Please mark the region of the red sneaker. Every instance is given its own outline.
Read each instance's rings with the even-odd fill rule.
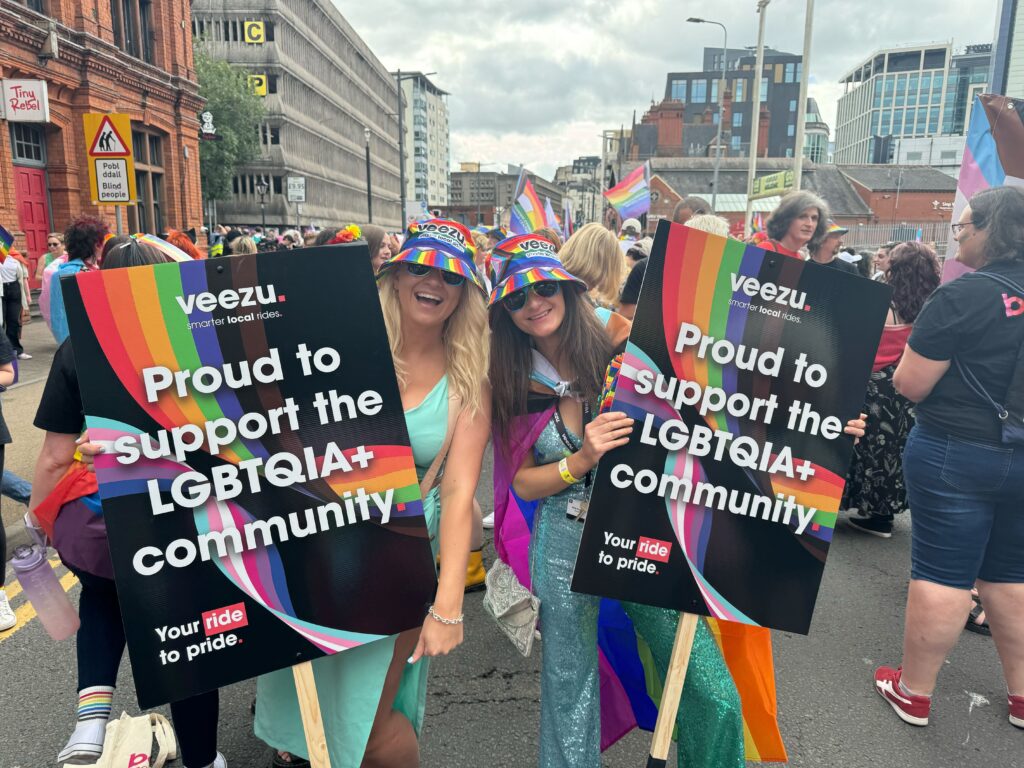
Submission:
[[[890,705],[900,719],[909,724],[917,726],[927,726],[931,701],[929,696],[906,694],[900,689],[901,668],[879,667],[875,673],[875,689]]]
[[[1009,722],[1016,727],[1024,729],[1024,696],[1012,695],[1008,694],[1009,714]]]

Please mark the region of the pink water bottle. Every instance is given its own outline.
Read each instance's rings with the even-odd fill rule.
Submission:
[[[42,547],[21,545],[16,548],[11,564],[25,594],[35,610],[45,630],[54,640],[61,641],[74,635],[80,626],[79,617],[46,557]]]

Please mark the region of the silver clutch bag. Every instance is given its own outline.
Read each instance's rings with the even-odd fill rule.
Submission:
[[[486,611],[495,621],[500,629],[511,641],[519,652],[525,657],[529,656],[532,650],[537,622],[539,616],[540,600],[521,584],[510,566],[498,559],[487,573],[485,579],[486,592],[482,602]]]

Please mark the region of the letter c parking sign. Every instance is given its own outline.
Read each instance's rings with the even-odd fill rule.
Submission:
[[[265,23],[262,21],[246,21],[244,24],[244,42],[248,44],[263,44],[265,41]]]

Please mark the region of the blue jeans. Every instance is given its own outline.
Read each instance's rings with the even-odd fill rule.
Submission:
[[[912,578],[960,589],[970,589],[978,579],[1002,583],[1024,583],[1024,447],[970,440],[948,435],[918,423],[909,434],[904,454],[903,466],[912,517]]]
[[[17,502],[27,506],[29,502],[32,488],[31,484],[19,476],[5,469],[0,480],[0,495],[6,496]]]

